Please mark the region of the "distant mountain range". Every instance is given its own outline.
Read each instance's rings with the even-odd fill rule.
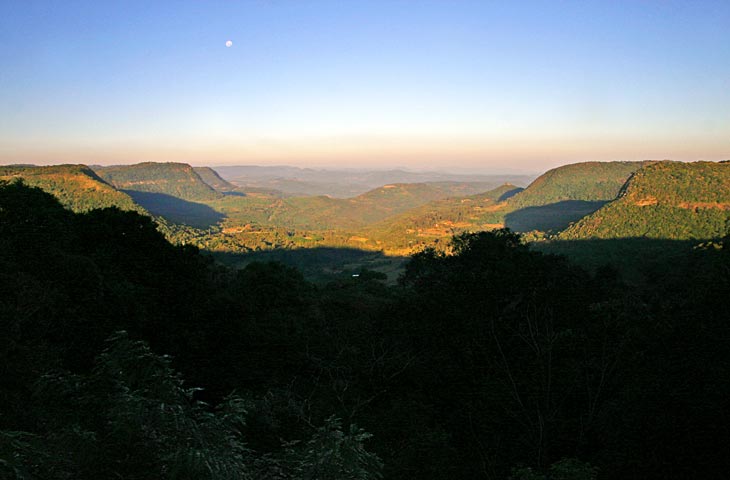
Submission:
[[[387,184],[450,182],[473,184],[476,190],[471,193],[476,193],[494,188],[504,183],[510,183],[524,187],[536,177],[532,175],[498,174],[490,175],[465,175],[436,172],[412,172],[401,170],[369,171],[314,169],[286,166],[221,166],[214,168],[222,177],[234,184],[245,189],[258,188],[278,191],[287,196],[308,196],[325,195],[341,198],[353,197]]]

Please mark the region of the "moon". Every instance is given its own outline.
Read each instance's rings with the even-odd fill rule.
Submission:
[[[233,43],[231,40],[227,40],[225,43],[226,47],[230,47],[229,48],[233,45]]]

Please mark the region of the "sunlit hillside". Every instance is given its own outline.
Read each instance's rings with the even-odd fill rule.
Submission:
[[[20,179],[28,185],[38,187],[55,196],[65,206],[77,212],[84,212],[89,210],[114,206],[124,210],[130,210],[145,213],[144,209],[134,202],[130,196],[116,189],[101,178],[89,167],[82,165],[61,165],[59,166],[14,166],[0,167],[0,180],[11,181],[15,179]]]
[[[362,236],[371,242],[384,248],[405,252],[446,241],[454,234],[465,231],[489,230],[503,227],[503,212],[507,199],[523,190],[508,183],[495,189],[480,194],[464,196],[456,196],[431,202],[390,217],[366,227]]]
[[[228,216],[224,224],[232,229],[237,225],[255,222],[259,225],[314,230],[357,229],[435,200],[471,193],[482,184],[446,182],[448,183],[400,184],[388,184],[351,198],[343,199],[324,196],[280,198],[276,196],[258,195],[248,195],[244,197],[230,196],[206,203],[216,210]]]
[[[730,163],[697,162],[693,163],[669,162],[659,162],[644,167],[632,175],[616,200],[609,203],[594,213],[582,219],[559,235],[560,239],[615,238],[638,237],[672,239],[708,239],[719,238],[730,233]]]

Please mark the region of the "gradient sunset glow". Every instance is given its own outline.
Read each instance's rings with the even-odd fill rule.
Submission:
[[[256,164],[384,168],[394,166],[415,168],[537,171],[573,161],[658,159],[721,160],[730,156],[730,1],[650,2],[321,1],[236,0],[154,2],[0,1],[0,163],[135,163],[141,161],[181,161],[199,165]]]

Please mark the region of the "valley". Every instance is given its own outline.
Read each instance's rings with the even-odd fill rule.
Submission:
[[[630,277],[637,277],[633,260],[641,257],[647,239],[695,243],[720,239],[728,233],[730,219],[730,163],[649,161],[643,162],[585,162],[554,168],[534,179],[509,175],[462,177],[436,173],[319,171],[286,167],[195,167],[180,163],[150,163],[105,167],[70,165],[49,167],[11,166],[0,168],[0,180],[21,179],[29,185],[37,186],[56,196],[65,206],[79,212],[112,206],[153,216],[170,242],[191,245],[210,252],[224,263],[240,267],[259,259],[280,259],[303,270],[310,279],[349,275],[363,268],[384,272],[392,283],[399,276],[402,259],[425,248],[445,249],[453,234],[505,228],[520,233],[542,251],[566,254],[587,266],[597,267],[605,260],[615,263],[616,255],[596,240],[632,239],[633,248],[621,253]],[[274,190],[285,182],[317,182],[320,195],[296,196],[291,189]],[[420,180],[412,183],[387,182],[359,194],[341,199],[337,185],[344,185],[352,191],[389,180]]]

